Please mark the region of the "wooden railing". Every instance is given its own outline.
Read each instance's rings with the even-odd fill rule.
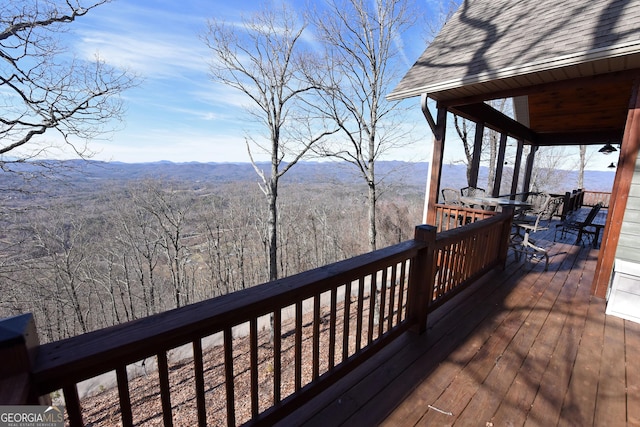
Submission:
[[[562,201],[558,208],[557,215],[561,217],[559,218],[564,221],[567,217],[572,215],[576,211],[580,209],[584,203],[585,190],[577,189],[576,190],[565,192],[565,194],[551,194],[551,196],[556,197],[562,197]]]
[[[489,218],[497,214],[496,212],[477,209],[468,208],[458,205],[450,205],[439,204],[435,205],[436,213],[436,225],[437,232],[441,232],[457,228],[478,221]]]
[[[610,203],[611,194],[610,192],[588,191],[584,191],[583,205],[586,206],[592,207],[602,202],[602,208],[608,208]]]
[[[191,405],[195,414],[193,424],[269,425],[282,418],[347,374],[408,329],[425,332],[427,315],[488,270],[505,263],[512,215],[507,213],[438,234],[433,226],[418,226],[413,240],[347,260],[224,296],[134,321],[67,339],[38,346],[32,318],[28,315],[3,321],[13,323],[13,331],[21,321],[25,332],[3,344],[4,365],[0,370],[0,405],[44,402],[48,393],[62,389],[69,423],[73,426],[96,422],[83,410],[77,383],[113,370],[117,379],[119,420],[110,420],[126,426],[141,422],[135,403],[141,399],[131,395],[129,366],[143,360],[154,364],[155,394],[161,403],[160,413],[165,425],[172,425],[174,408]],[[173,393],[169,353],[182,346],[193,353],[180,365],[190,364],[191,377],[183,381],[182,387],[191,387],[187,398],[179,397],[186,393]],[[248,402],[249,409],[246,414],[238,410],[238,402]],[[223,379],[221,383],[211,383],[217,374]],[[244,379],[249,384],[248,389],[239,389]],[[219,351],[218,358],[207,352]]]

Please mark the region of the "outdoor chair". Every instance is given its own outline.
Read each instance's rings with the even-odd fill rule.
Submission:
[[[581,222],[571,218],[568,218],[560,224],[556,224],[556,229],[554,235],[554,241],[556,241],[558,232],[562,233],[560,238],[564,239],[567,234],[575,234],[577,235],[575,243],[576,245],[580,242],[584,246],[583,236],[585,236],[593,242],[591,243],[598,243],[593,241],[596,235],[596,231],[593,222],[602,207],[602,203],[600,202],[591,208],[585,219]]]
[[[516,230],[511,239],[511,246],[515,253],[519,261],[521,253],[528,257],[533,258],[539,255],[545,257],[545,271],[547,271],[549,261],[548,250],[532,239],[531,235],[537,232],[548,230],[550,222],[562,201],[561,197],[547,197],[544,204],[533,218],[514,219],[513,226]]]
[[[484,197],[486,194],[486,190],[482,188],[480,188],[468,186],[461,189],[460,192],[463,197]]]
[[[460,189],[460,193],[462,197],[486,197],[486,189],[468,186]],[[463,202],[462,204],[467,207],[473,208],[476,206],[472,204],[467,204]],[[484,210],[486,206],[480,205],[480,208]]]
[[[441,191],[444,203],[444,204],[449,205],[461,205],[460,198],[460,194],[458,190],[451,188],[443,188]]]
[[[545,192],[541,192],[537,193],[529,193],[525,201],[531,206],[526,208],[518,210],[516,213],[516,216],[521,219],[528,217],[534,217],[542,210],[543,210],[551,196],[551,195]],[[535,219],[531,220],[535,222]]]

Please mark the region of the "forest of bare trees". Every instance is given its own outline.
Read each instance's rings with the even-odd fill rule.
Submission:
[[[266,282],[269,245],[263,194],[255,183],[242,182],[210,183],[145,179],[117,181],[78,189],[71,183],[55,182],[53,193],[27,193],[4,198],[0,242],[0,280],[3,286],[0,317],[33,312],[41,341],[52,341],[156,313]],[[286,276],[368,251],[366,190],[352,185],[289,183],[279,202],[281,229],[278,235],[279,269]],[[414,225],[419,222],[421,189],[417,188],[410,196],[404,191],[390,191],[379,203],[379,226],[381,242],[385,246],[410,238]]]

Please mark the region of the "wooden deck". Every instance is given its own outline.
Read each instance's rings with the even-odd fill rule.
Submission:
[[[280,425],[419,426],[449,425],[464,426],[588,426],[609,426],[640,425],[640,367],[636,361],[640,352],[640,325],[604,314],[605,300],[589,296],[598,250],[565,243],[554,243],[552,235],[545,245],[551,249],[549,271],[544,271],[544,262],[516,261],[511,254],[506,270],[492,272],[481,281],[430,315],[426,335],[407,333],[352,374],[284,420]]]

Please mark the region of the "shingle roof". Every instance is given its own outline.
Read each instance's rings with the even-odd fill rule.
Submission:
[[[640,0],[463,0],[462,5],[389,96],[389,99],[400,99],[427,93],[431,96],[441,91],[463,88],[483,91],[488,82],[514,86],[540,83],[546,80],[590,75],[639,67],[640,61]]]

